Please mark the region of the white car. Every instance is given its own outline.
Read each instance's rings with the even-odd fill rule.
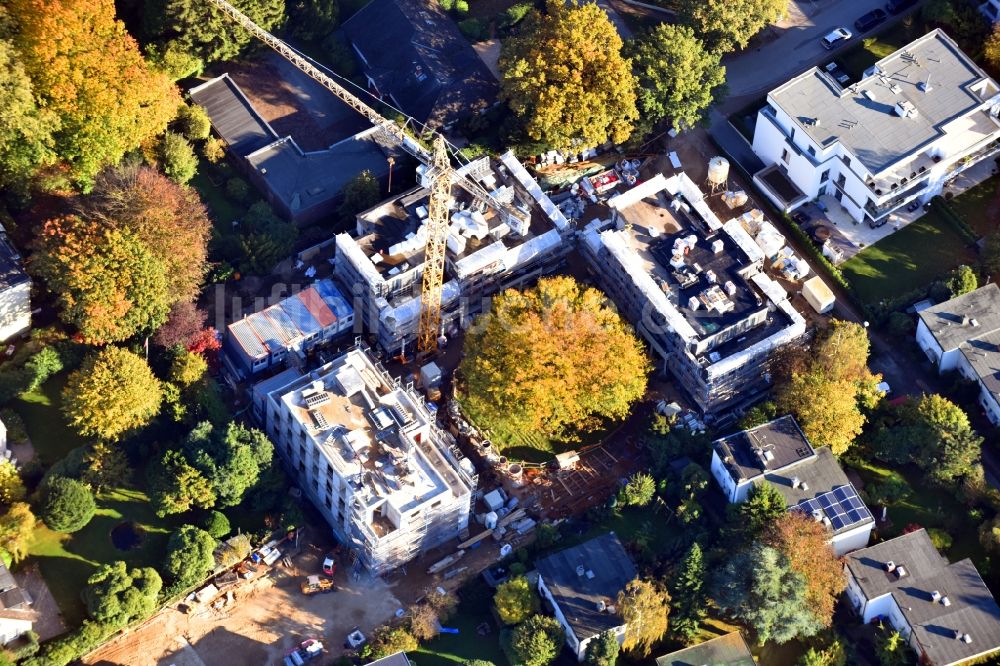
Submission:
[[[853,36],[851,32],[844,28],[838,27],[822,38],[821,42],[824,48],[828,50],[832,49],[841,42],[848,40]]]

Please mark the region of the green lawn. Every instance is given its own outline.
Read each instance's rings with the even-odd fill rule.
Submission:
[[[508,662],[500,646],[496,622],[491,613],[492,596],[493,592],[479,577],[464,586],[460,591],[460,603],[454,616],[442,624],[459,630],[459,634],[443,634],[422,646],[412,655],[420,666],[453,666],[463,664],[466,660],[477,658],[488,660],[499,666],[506,666]],[[476,629],[483,621],[491,625],[491,632],[485,636],[478,635]]]
[[[925,285],[959,265],[976,262],[976,254],[944,219],[933,208],[918,220],[867,248],[841,265],[842,272],[855,288],[863,301],[873,303]]]
[[[68,378],[68,374],[60,374],[49,379],[41,388],[23,394],[10,405],[21,417],[38,458],[46,468],[61,459],[70,451],[85,444],[84,440],[68,427],[59,409],[61,400],[60,396]]]
[[[148,498],[143,492],[131,489],[119,489],[104,493],[98,497],[98,511],[88,525],[78,532],[71,534],[58,533],[41,526],[36,532],[36,538],[29,551],[29,556],[37,563],[67,622],[73,626],[83,620],[85,611],[80,595],[88,577],[103,563],[124,560],[131,566],[160,566],[169,533],[176,525],[171,521],[158,518],[151,508]],[[130,551],[120,551],[111,543],[110,532],[115,527],[128,519],[141,525],[145,533],[142,543]]]
[[[997,232],[1000,227],[1000,189],[1000,177],[994,176],[948,201],[949,204],[957,214],[965,220],[977,235],[984,236]]]
[[[233,201],[226,195],[224,182],[217,186],[213,184],[208,174],[216,168],[201,159],[198,172],[189,184],[199,193],[201,199],[209,210],[219,233],[224,235],[233,233],[232,222],[245,216],[247,208]],[[256,196],[256,191],[251,184],[251,193]]]

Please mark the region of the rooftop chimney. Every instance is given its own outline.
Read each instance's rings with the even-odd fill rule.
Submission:
[[[944,606],[950,606],[951,604],[949,597],[945,595],[941,597],[940,603]]]
[[[935,590],[931,592],[931,597],[932,601],[936,602],[940,600],[942,595],[939,591]]]
[[[906,576],[907,574],[906,569],[901,565],[900,565],[896,567],[895,571],[897,575],[898,578],[902,578]]]
[[[964,633],[961,638],[962,642],[968,644],[972,642],[972,640],[971,636],[967,633]]]
[[[800,487],[801,483],[801,481],[799,477],[793,477],[791,480],[792,488],[796,488]]]
[[[885,563],[885,568],[887,572],[893,572],[896,568],[896,566],[894,562],[890,560]]]

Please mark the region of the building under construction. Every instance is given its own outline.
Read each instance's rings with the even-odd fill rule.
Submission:
[[[574,230],[564,216],[510,151],[497,159],[483,157],[455,170],[478,184],[495,200],[512,208],[517,217],[505,215],[469,194],[468,188],[452,185],[449,207],[449,223],[442,297],[442,334],[453,332],[466,323],[466,318],[483,311],[484,299],[504,289],[521,286],[543,274],[555,272],[573,246]],[[422,164],[418,169],[419,184],[358,215],[355,236],[343,233],[336,237],[336,275],[347,287],[358,317],[381,350],[392,355],[414,350],[420,314],[420,301],[428,226],[428,202],[431,184],[430,170]]]
[[[707,204],[700,190],[682,171],[668,178],[660,174],[608,200],[610,219],[592,221],[584,230],[581,248],[599,282],[702,411],[712,415],[753,399],[770,384],[769,365],[778,349],[801,340],[806,332],[806,321],[792,305],[784,288],[767,274],[764,267],[773,263],[770,240],[751,232],[765,226],[752,211],[723,223]],[[798,268],[802,263],[789,259],[790,264]],[[783,237],[776,247],[782,249]]]
[[[424,551],[459,536],[467,528],[472,499],[478,481],[473,463],[461,455],[452,436],[436,427],[432,412],[411,385],[401,385],[362,347],[356,347],[308,374],[292,368],[254,386],[253,410],[293,477],[327,520],[338,540],[357,552],[359,564],[377,576],[406,563]]]

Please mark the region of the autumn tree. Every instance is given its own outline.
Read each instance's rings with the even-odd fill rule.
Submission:
[[[536,611],[538,603],[529,581],[523,576],[516,576],[498,586],[494,598],[494,604],[500,618],[505,624],[512,625],[518,624],[524,621]]]
[[[690,547],[670,583],[670,591],[672,602],[670,626],[671,633],[686,643],[695,636],[700,629],[700,624],[706,614],[707,596],[704,588],[706,573],[702,550],[696,541]]]
[[[70,375],[62,396],[62,411],[71,427],[83,436],[94,437],[107,441],[116,441],[127,432],[146,425],[158,413],[162,397],[160,384],[143,358],[125,349],[109,346],[86,358],[79,369]]]
[[[642,134],[648,133],[659,119],[669,119],[674,126],[694,126],[702,119],[725,82],[725,68],[720,63],[722,54],[708,51],[689,26],[659,23],[653,30],[629,43],[626,50],[632,61],[632,67],[637,83],[637,103],[640,113],[639,127]]]
[[[191,301],[196,298],[205,275],[208,246],[212,225],[205,207],[194,190],[178,185],[153,169],[135,164],[104,170],[97,179],[92,195],[85,200],[82,216],[109,228],[132,234],[154,256],[163,264],[170,302]]]
[[[760,643],[770,641],[784,643],[795,638],[813,636],[820,630],[822,625],[812,612],[806,597],[805,584],[802,576],[792,571],[788,561],[777,549],[758,542],[730,557],[717,575],[712,596],[721,609],[735,619],[746,624],[755,631]]]
[[[620,144],[629,138],[638,115],[636,107],[636,84],[629,61],[621,55],[623,43],[615,27],[601,7],[595,4],[552,0],[547,4],[545,15],[534,12],[522,23],[517,34],[503,42],[499,64],[501,75],[501,97],[521,120],[528,136],[550,148],[566,151],[600,145],[609,140]]]
[[[618,610],[626,627],[622,648],[639,656],[648,656],[652,648],[666,633],[668,626],[668,616],[670,612],[670,597],[666,590],[654,582],[641,579],[634,579],[628,583],[618,596],[617,602]]]
[[[67,165],[74,180],[86,186],[104,165],[118,163],[126,152],[139,146],[141,142],[162,132],[180,104],[179,92],[166,75],[150,68],[122,22],[115,19],[115,6],[113,0],[11,0],[5,4],[17,26],[13,39],[21,55],[25,70],[31,80],[37,105],[53,113],[57,119],[53,132],[55,153]]]
[[[416,638],[404,627],[394,627],[387,625],[382,625],[372,632],[371,640],[362,649],[361,656],[368,659],[375,660],[382,659],[400,652],[408,652],[416,650],[419,646]]]
[[[991,33],[983,45],[983,57],[988,64],[995,68],[1000,68],[1000,23],[994,23]]]
[[[495,297],[491,312],[481,316],[466,338],[461,368],[463,405],[478,424],[505,432],[519,432],[564,437],[595,428],[602,418],[621,419],[628,413],[630,406],[644,394],[649,363],[639,340],[598,290],[581,286],[568,276],[540,279],[536,287],[524,291],[508,290]]]
[[[180,107],[175,121],[180,131],[184,137],[191,141],[200,141],[208,138],[211,130],[211,122],[207,112],[204,107],[197,104],[185,104]]]
[[[787,367],[788,377],[779,378],[775,399],[779,413],[791,413],[795,415],[804,432],[814,445],[828,445],[837,456],[844,453],[861,432],[866,419],[860,408],[873,408],[880,396],[876,388],[882,376],[871,373],[867,366],[870,345],[866,331],[860,324],[834,319],[829,329],[816,340],[809,355],[801,354],[791,359]]]
[[[216,543],[215,539],[205,531],[192,525],[184,525],[170,535],[166,549],[166,555],[163,570],[177,586],[186,587],[199,581],[211,571],[215,563],[213,553]]]
[[[172,450],[164,453],[158,465],[150,470],[151,501],[158,516],[163,517],[170,514],[183,513],[194,507],[210,508],[215,505],[216,497],[211,482],[201,471],[190,464],[182,452]]]
[[[235,23],[213,4],[195,0],[146,0],[144,15],[146,35],[161,44],[164,50],[193,55],[205,63],[232,59],[252,42],[252,35]],[[270,31],[281,26],[285,18],[285,0],[233,0],[232,4],[264,29]]]
[[[156,332],[152,339],[155,344],[165,348],[170,348],[180,345],[186,348],[191,341],[205,326],[207,319],[207,315],[204,310],[199,309],[193,301],[178,301],[172,306],[166,321]]]
[[[52,112],[37,103],[31,81],[12,42],[2,36],[7,31],[0,28],[0,187],[26,195],[32,178],[39,168],[54,160],[52,131],[58,127],[58,120]]]
[[[28,555],[28,548],[34,536],[37,521],[28,504],[23,502],[14,502],[0,517],[0,548],[10,554],[16,563]]]
[[[617,636],[614,630],[609,629],[599,634],[588,643],[586,648],[584,662],[589,666],[615,666],[620,650],[620,644]]]
[[[47,481],[41,493],[40,516],[49,528],[55,531],[71,533],[80,530],[90,522],[96,510],[96,505],[92,491],[84,484],[77,480],[66,477],[57,476]]]
[[[787,11],[788,0],[683,0],[680,13],[694,29],[696,34],[704,36],[709,47],[714,51],[725,52],[745,48],[752,37],[769,25],[784,16]]]
[[[164,264],[130,232],[103,227],[98,223],[86,222],[75,215],[46,221],[36,242],[36,251],[31,264],[35,272],[43,278],[51,291],[57,294],[61,319],[77,328],[85,339],[95,344],[122,341],[141,333],[150,333],[165,320],[169,306],[168,287]]]
[[[845,586],[843,567],[829,543],[829,533],[824,525],[799,511],[789,511],[773,521],[764,537],[765,542],[777,550],[787,559],[790,570],[802,577],[805,585],[805,600],[814,615],[822,626],[829,627],[832,623],[834,607]]]
[[[876,634],[875,651],[879,666],[908,666],[916,661],[913,653],[905,637],[891,627],[880,626]]]
[[[158,596],[163,584],[158,573],[151,567],[129,569],[123,560],[100,566],[88,579],[82,594],[88,613],[92,619],[119,627],[124,626],[133,620],[147,617],[156,609]]]
[[[797,666],[846,666],[847,662],[847,656],[843,644],[838,640],[833,640],[831,644],[824,648],[814,646],[809,648],[798,661]]]
[[[511,634],[511,650],[517,658],[517,662],[523,666],[547,666],[552,663],[558,654],[565,639],[565,634],[562,626],[555,618],[541,615],[533,615],[515,628]]]
[[[181,349],[174,357],[171,363],[170,372],[170,381],[182,387],[190,386],[201,379],[207,370],[207,363],[201,355]]]
[[[4,459],[0,461],[0,504],[5,505],[10,505],[15,502],[20,502],[26,497],[26,489],[17,468],[8,460]]]
[[[81,480],[93,488],[97,493],[109,488],[122,486],[127,483],[132,471],[124,453],[120,448],[112,446],[105,442],[98,442],[91,446],[83,457],[83,464],[80,474]]]

